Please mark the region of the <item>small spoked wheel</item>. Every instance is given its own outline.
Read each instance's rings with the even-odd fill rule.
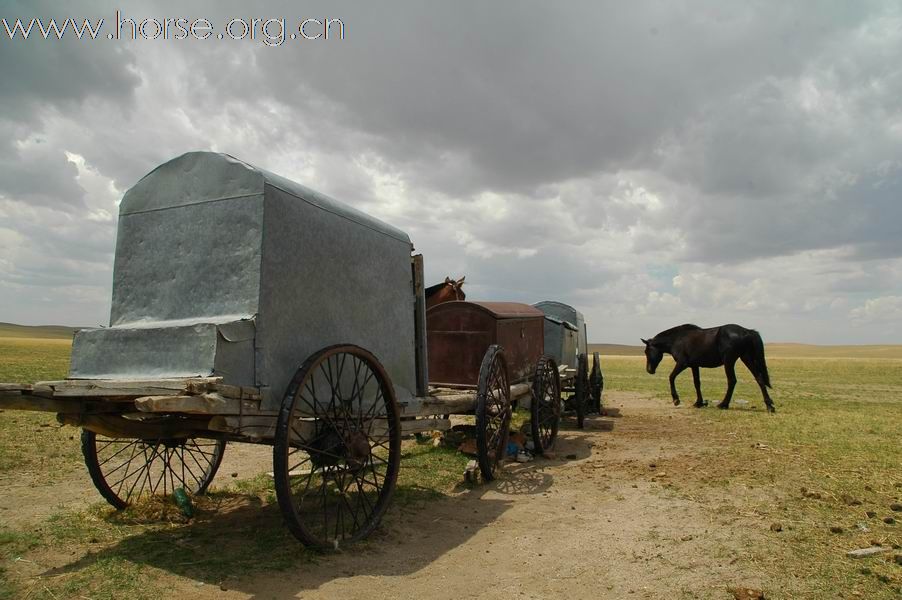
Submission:
[[[537,364],[532,389],[533,395],[531,406],[531,420],[532,436],[535,452],[541,454],[553,447],[558,431],[561,405],[559,372],[555,361],[550,357],[542,356]]]
[[[488,349],[483,359],[480,369],[476,404],[477,458],[484,480],[489,481],[494,479],[498,465],[505,455],[511,418],[510,390],[506,363],[501,346],[492,344]]]
[[[601,405],[601,397],[603,389],[604,380],[600,365],[600,357],[598,352],[593,353],[593,364],[589,378],[590,395],[592,411],[597,414],[601,414],[602,410]]]
[[[574,387],[575,391],[574,401],[577,418],[577,427],[580,429],[584,428],[584,421],[589,402],[588,373],[587,357],[585,353],[581,353],[578,357],[578,365]]]
[[[286,392],[278,418],[273,453],[274,475],[277,499],[288,528],[303,544],[316,549],[336,549],[364,538],[376,528],[386,510],[395,487],[399,467],[401,441],[399,411],[392,384],[382,365],[370,352],[353,345],[338,345],[323,349],[307,359],[297,372]]]
[[[189,494],[198,495],[204,493],[216,474],[222,459],[226,443],[221,441],[191,438],[159,439],[108,438],[84,428],[81,439],[83,454],[91,479],[103,497],[114,507],[121,510],[144,495],[168,495],[181,486]]]

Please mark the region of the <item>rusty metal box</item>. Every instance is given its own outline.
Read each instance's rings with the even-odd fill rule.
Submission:
[[[436,305],[429,309],[426,314],[428,369],[430,385],[477,386],[481,362],[488,347],[493,343],[503,346],[511,384],[532,376],[536,364],[544,350],[544,315],[541,311],[526,304],[499,302],[479,302],[455,301]]]

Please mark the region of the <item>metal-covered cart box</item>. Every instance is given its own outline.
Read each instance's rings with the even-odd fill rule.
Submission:
[[[545,354],[552,357],[560,365],[577,365],[578,331],[576,325],[549,315],[544,316],[544,340]]]
[[[552,337],[548,337],[549,328],[547,319],[546,324],[545,353],[556,358],[560,364],[576,366],[576,359],[579,354],[587,353],[588,349],[585,320],[583,314],[571,306],[557,301],[543,301],[532,305],[546,316],[551,318],[551,323],[567,323],[576,329],[575,351],[571,354],[569,348],[569,341],[562,339],[569,335],[563,329],[570,329],[565,326],[556,328],[561,334]]]
[[[141,379],[221,375],[223,383],[260,388],[263,410],[277,410],[300,361],[330,344],[351,343],[368,349],[378,357],[390,375],[400,401],[416,391],[414,293],[410,238],[398,229],[303,186],[223,154],[193,151],[159,166],[128,191],[121,202],[116,247],[110,327],[77,332],[74,340],[70,379]]]
[[[525,304],[504,302],[481,302],[453,301],[434,306],[426,312],[428,370],[430,384],[473,386],[478,379],[482,357],[492,343],[503,346],[511,382],[520,381],[532,376],[538,359],[542,356],[544,347],[543,312]]]

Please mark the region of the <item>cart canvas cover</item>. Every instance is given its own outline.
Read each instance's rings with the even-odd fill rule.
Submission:
[[[400,399],[410,396],[416,386],[414,308],[410,239],[406,234],[363,213],[305,187],[224,154],[193,151],[155,168],[124,195],[120,208],[114,270],[110,327],[78,331],[74,339],[70,377],[80,379],[145,379],[221,375],[225,384],[261,387],[264,408],[276,409],[299,365],[317,350],[337,343],[354,343],[374,353],[388,371]]]

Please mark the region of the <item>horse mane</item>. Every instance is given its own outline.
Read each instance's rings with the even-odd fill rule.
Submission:
[[[659,342],[667,342],[680,335],[688,331],[696,331],[703,328],[693,324],[684,324],[666,330],[659,333],[652,338],[652,341]]]
[[[427,297],[432,295],[438,292],[442,288],[447,285],[445,281],[437,284],[432,285],[425,288],[424,292]]]

